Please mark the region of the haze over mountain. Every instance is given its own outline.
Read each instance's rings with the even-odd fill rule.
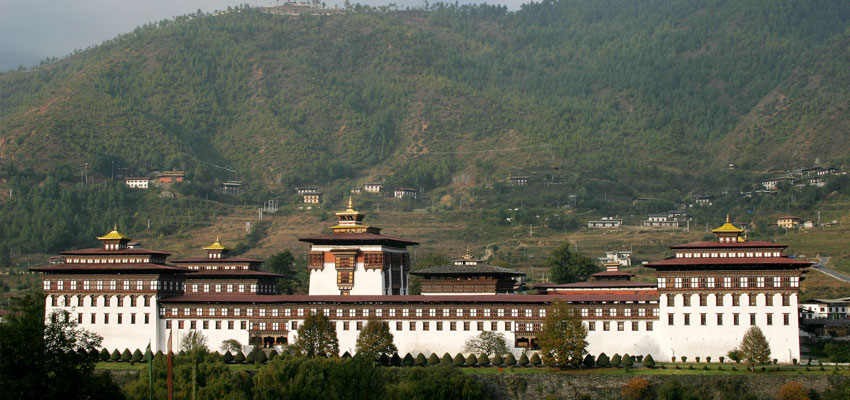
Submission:
[[[468,171],[478,183],[514,172],[540,170],[567,179],[577,174],[627,182],[644,192],[689,191],[720,184],[716,172],[732,161],[750,173],[820,163],[838,165],[850,161],[850,129],[847,109],[850,104],[850,4],[844,1],[770,3],[755,1],[644,1],[609,0],[547,2],[527,5],[515,13],[498,6],[435,6],[426,11],[381,12],[367,10],[322,16],[282,16],[255,9],[241,9],[219,15],[188,15],[167,23],[144,26],[97,47],[30,71],[0,73],[1,162],[21,168],[77,170],[81,162],[89,162],[99,174],[118,164],[137,172],[181,166],[208,178],[218,172],[197,160],[237,169],[241,178],[263,185],[326,182],[341,178],[397,177],[396,183],[429,189],[450,184],[452,175]]]

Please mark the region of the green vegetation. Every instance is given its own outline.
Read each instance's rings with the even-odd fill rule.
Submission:
[[[390,331],[388,323],[376,317],[372,316],[368,320],[358,336],[356,343],[356,347],[357,353],[376,360],[382,357],[387,357],[397,352],[397,348],[393,342],[394,337]]]
[[[587,330],[582,323],[575,309],[560,300],[556,300],[548,307],[542,329],[539,336],[540,351],[543,355],[543,360],[549,365],[558,364],[562,369],[570,365],[579,366],[583,360],[588,344],[587,339]],[[528,363],[528,358],[523,354],[524,361],[523,365]]]
[[[337,357],[339,354],[339,345],[334,324],[321,312],[314,313],[312,311],[305,319],[303,324],[298,328],[298,339],[294,345],[294,349],[298,354],[303,355],[309,358],[320,357]]]

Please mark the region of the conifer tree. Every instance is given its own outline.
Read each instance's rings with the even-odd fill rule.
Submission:
[[[453,361],[453,365],[456,366],[461,366],[465,363],[465,359],[462,354],[458,353],[454,358]]]
[[[439,356],[436,355],[436,353],[431,353],[427,360],[427,365],[430,366],[440,365],[440,360]]]
[[[538,353],[534,353],[530,359],[529,363],[536,367],[542,364],[542,361]]]
[[[492,359],[491,361],[494,366],[499,366],[503,364],[504,362],[503,358],[502,357],[500,354],[495,354]]]
[[[413,365],[415,361],[414,357],[409,353],[408,353],[404,356],[403,361],[403,365],[406,366],[413,366]]]
[[[238,351],[234,357],[234,363],[239,364],[241,364],[245,362],[246,360],[246,358],[243,352],[241,351],[242,350]]]
[[[466,364],[471,367],[477,365],[477,358],[474,354],[470,353],[466,358]]]
[[[766,338],[760,328],[753,326],[744,334],[740,347],[741,358],[749,364],[751,368],[758,364],[769,364],[771,351]]]
[[[507,357],[505,359],[505,364],[509,366],[513,366],[517,364],[517,361],[515,357],[512,353],[508,353]]]
[[[603,352],[597,356],[596,362],[596,366],[597,365],[604,368],[610,366],[610,360],[608,356]]]
[[[121,354],[121,356],[120,361],[124,362],[128,362],[132,360],[132,354],[127,347]]]
[[[587,331],[574,309],[560,300],[555,300],[548,309],[539,338],[540,352],[548,365],[558,364],[562,369],[572,363],[580,363],[586,353],[588,343],[586,339]]]
[[[529,362],[529,360],[526,354],[523,352],[518,361],[518,365],[523,366],[527,365]]]
[[[428,363],[427,358],[421,353],[419,353],[415,359],[413,363],[414,366],[426,366]]]
[[[642,360],[642,365],[649,368],[654,368],[656,364],[651,354],[647,354]]]
[[[222,357],[222,361],[227,364],[232,363],[234,359],[233,355],[229,352],[231,351],[226,351]]]
[[[298,329],[298,338],[294,346],[298,353],[309,358],[320,357],[337,357],[339,354],[339,344],[334,324],[321,312],[311,313],[305,318],[304,322]]]
[[[441,358],[440,363],[440,364],[447,365],[452,365],[453,363],[453,359],[450,354],[446,352]]]
[[[119,349],[115,349],[112,353],[110,357],[110,360],[114,362],[120,361],[121,357],[121,353],[117,350]]]

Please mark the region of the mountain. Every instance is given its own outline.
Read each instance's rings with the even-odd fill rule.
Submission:
[[[258,9],[239,8],[217,15],[190,15],[145,26],[97,46],[35,69],[0,74],[0,162],[22,169],[77,175],[83,161],[105,176],[116,164],[138,172],[183,166],[203,181],[222,173],[198,160],[238,170],[240,177],[261,186],[381,178],[403,185],[431,189],[450,184],[452,175],[467,172],[479,183],[522,171],[539,171],[567,179],[580,175],[627,182],[644,193],[698,190],[720,183],[713,172],[732,161],[754,173],[812,164],[840,165],[850,160],[849,100],[850,92],[850,2],[825,2],[567,0],[530,4],[513,13],[499,6],[434,6],[427,10],[385,12],[359,7],[359,11],[328,15],[285,16]]]

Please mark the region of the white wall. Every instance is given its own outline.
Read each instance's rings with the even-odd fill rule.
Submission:
[[[150,295],[150,302],[148,307],[144,307],[144,302],[141,295],[137,295],[136,306],[131,308],[129,296],[125,296],[121,307],[117,307],[117,296],[111,295],[109,308],[103,305],[103,296],[95,296],[99,304],[91,305],[89,296],[83,296],[81,306],[76,306],[78,296],[70,296],[70,305],[63,305],[63,296],[57,296],[57,307],[52,307],[51,296],[48,294],[45,305],[45,315],[49,316],[53,310],[63,309],[70,312],[70,317],[73,321],[77,321],[77,315],[82,312],[83,318],[79,326],[103,337],[102,347],[107,348],[111,352],[117,348],[121,353],[125,348],[133,352],[136,348],[144,352],[149,342],[153,348],[157,348],[158,328],[158,319],[156,297]],[[104,313],[109,313],[109,323],[104,325],[103,318]],[[131,313],[136,313],[136,323],[131,325]],[[145,313],[149,313],[149,324],[144,324],[144,318]],[[96,322],[91,324],[91,313],[96,313]],[[122,324],[118,324],[118,313],[123,314]]]

